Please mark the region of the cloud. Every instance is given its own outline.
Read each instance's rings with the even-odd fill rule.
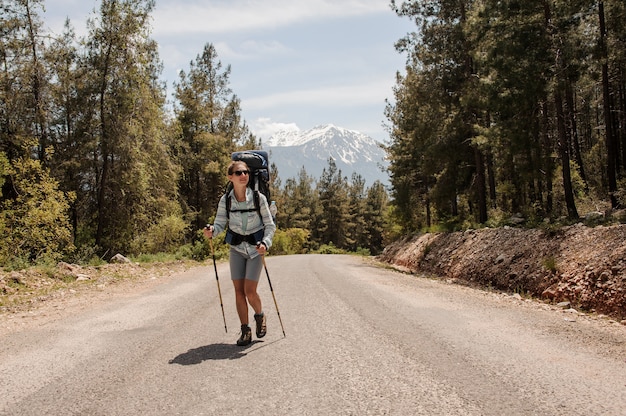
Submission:
[[[289,123],[273,122],[270,118],[262,117],[252,122],[250,126],[251,130],[258,136],[262,138],[266,139],[272,136],[276,133],[280,131],[299,132],[300,130],[298,126],[294,123]]]
[[[260,56],[262,57],[283,55],[290,53],[290,49],[280,42],[271,40],[266,41],[252,40],[246,40],[234,47],[230,43],[222,41],[213,43],[218,53],[219,58],[224,62],[230,62],[234,60],[238,61],[255,59]]]
[[[242,108],[246,110],[253,110],[257,111],[269,108],[291,106],[342,107],[355,107],[373,104],[382,104],[386,98],[392,98],[392,84],[389,79],[382,79],[364,83],[351,85],[335,85],[318,88],[303,89],[288,91],[257,97],[242,99]]]
[[[272,29],[312,20],[356,16],[390,11],[389,5],[383,0],[227,0],[183,2],[170,0],[159,3],[153,12],[154,20],[154,31],[156,35],[194,33],[228,33],[262,29]]]

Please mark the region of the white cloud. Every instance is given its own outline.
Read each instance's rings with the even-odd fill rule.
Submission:
[[[245,110],[261,110],[265,108],[282,107],[293,105],[304,105],[326,107],[355,107],[373,104],[380,104],[384,103],[385,98],[392,98],[392,83],[388,78],[359,84],[334,86],[327,86],[319,88],[313,88],[281,92],[260,97],[256,97],[247,99],[242,99],[242,108]]]
[[[153,14],[154,18],[154,30],[156,35],[188,33],[216,33],[239,32],[248,30],[269,29],[317,19],[345,17],[384,12],[389,12],[390,8],[387,2],[382,0],[231,0],[209,2],[203,1],[187,2],[175,1],[165,1],[158,3]]]
[[[253,132],[258,136],[264,139],[266,139],[272,136],[276,133],[280,131],[299,132],[300,130],[298,126],[294,123],[287,123],[273,122],[270,118],[262,117],[252,122],[250,127]]]
[[[215,42],[213,43],[218,53],[219,58],[224,62],[230,62],[234,60],[240,61],[254,59],[260,56],[266,57],[269,56],[275,56],[288,54],[291,51],[284,45],[277,41],[267,41],[247,40],[233,48],[229,42]]]
[[[280,42],[276,41],[263,41],[249,40],[241,43],[241,49],[246,53],[253,53],[257,55],[280,54],[288,53],[290,49]]]

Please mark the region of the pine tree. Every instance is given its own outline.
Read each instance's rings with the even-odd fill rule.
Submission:
[[[367,189],[367,193],[365,203],[364,221],[366,225],[366,232],[367,244],[363,247],[368,247],[373,255],[381,253],[385,246],[386,236],[389,228],[388,221],[388,196],[384,186],[380,181],[376,181],[371,187]]]
[[[346,241],[347,247],[352,251],[356,251],[360,248],[369,248],[368,227],[366,215],[366,198],[365,181],[363,177],[357,173],[353,173],[348,190],[348,195],[349,213],[347,217],[346,232]]]
[[[233,94],[229,84],[231,68],[222,64],[213,45],[206,44],[202,53],[191,63],[188,73],[181,71],[179,81],[175,85],[175,96],[177,100],[176,117],[180,133],[178,141],[173,145],[178,164],[183,168],[179,185],[185,213],[194,219],[194,228],[199,229],[213,215],[226,184],[225,173],[232,152],[238,150],[242,144],[248,148],[256,148],[257,144],[255,138],[249,134],[247,127],[241,120],[239,99]]]
[[[38,159],[45,160],[45,150],[48,144],[47,135],[47,114],[46,99],[48,79],[42,59],[42,36],[41,29],[43,24],[38,14],[43,8],[43,0],[5,0],[0,3],[0,25],[2,32],[0,39],[0,61],[2,66],[0,73],[0,150],[5,152],[10,161],[25,156],[30,157],[32,145]],[[37,143],[31,143],[33,138]]]
[[[328,167],[324,168],[317,186],[317,192],[319,196],[319,201],[321,209],[316,219],[315,226],[312,231],[313,237],[319,244],[333,244],[337,247],[343,249],[349,249],[348,231],[350,210],[347,179],[341,175],[341,169],[338,169],[333,159],[329,157],[328,162]]]
[[[485,116],[479,109],[469,93],[473,90],[475,82],[471,43],[464,30],[467,25],[467,16],[473,1],[438,1],[428,2],[406,1],[399,4],[391,2],[398,15],[411,17],[418,23],[420,35],[411,34],[398,42],[396,46],[398,50],[409,54],[406,77],[399,77],[396,92],[396,105],[387,107],[387,115],[398,127],[392,130],[391,160],[392,184],[402,192],[397,195],[402,201],[402,211],[420,208],[426,213],[406,217],[407,224],[431,223],[431,206],[435,208],[437,217],[455,222],[460,218],[459,201],[463,196],[472,202],[470,206],[477,206],[477,221],[486,222],[486,203],[485,158],[480,147],[473,139],[477,134],[475,130]],[[415,166],[414,172],[401,173],[405,161],[409,161],[406,167]],[[409,186],[417,186],[418,195],[414,195]]]
[[[395,213],[401,221],[412,227],[448,219],[459,221],[469,218],[483,223],[491,208],[496,214],[521,212],[535,219],[565,215],[571,220],[578,220],[578,203],[599,206],[593,199],[608,187],[608,196],[622,195],[617,186],[626,152],[622,119],[623,91],[624,47],[613,48],[613,44],[623,46],[624,21],[624,2],[565,1],[533,0],[527,2],[482,0],[458,2],[441,0],[426,2],[415,1],[391,2],[397,14],[414,19],[419,28],[396,43],[397,49],[408,54],[406,76],[398,76],[394,105],[387,106],[387,116],[392,123],[390,144],[386,147],[390,156]],[[606,20],[617,35],[612,37],[610,28],[603,37],[597,21],[601,4],[607,4]]]
[[[90,71],[82,93],[92,98],[85,108],[89,111],[83,120],[90,126],[83,131],[92,140],[87,144],[89,153],[82,156],[91,161],[88,171],[82,173],[85,181],[81,186],[91,192],[85,202],[89,204],[85,216],[92,214],[95,222],[95,244],[109,251],[129,251],[132,242],[163,216],[175,211],[176,190],[175,185],[176,171],[164,146],[164,87],[158,80],[161,69],[156,43],[150,37],[150,14],[155,4],[150,0],[106,0],[101,3],[99,19],[89,21],[89,34],[86,42],[87,52],[84,64]]]
[[[314,181],[310,175],[308,175],[304,167],[300,170],[297,178],[288,178],[282,193],[283,198],[279,208],[278,220],[282,228],[298,228],[308,230],[313,230],[316,226],[314,221],[317,214],[316,208],[318,200],[316,191],[313,187]]]

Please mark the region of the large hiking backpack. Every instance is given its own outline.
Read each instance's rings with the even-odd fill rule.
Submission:
[[[265,196],[268,202],[271,200],[270,195],[270,173],[268,152],[261,150],[247,150],[232,153],[231,158],[234,161],[242,161],[246,163],[250,171],[248,186],[254,190],[254,201],[255,209],[261,216],[260,207],[259,192]],[[231,210],[231,200],[227,197],[226,204],[227,217],[229,218]],[[232,189],[232,183],[229,182],[226,191],[227,196]],[[236,210],[239,212],[248,212],[252,210]]]

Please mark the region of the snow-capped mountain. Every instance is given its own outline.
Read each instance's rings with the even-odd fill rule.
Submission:
[[[387,166],[384,151],[376,140],[362,133],[331,125],[316,126],[308,131],[282,131],[275,134],[263,143],[263,149],[270,152],[270,162],[277,166],[279,176],[283,184],[290,178],[296,178],[303,167],[315,180],[319,179],[324,168],[328,168],[328,159],[332,157],[341,174],[350,180],[353,173],[360,174],[366,182],[364,186],[369,187],[377,180],[381,181],[384,185],[389,185],[389,176],[384,170]]]

